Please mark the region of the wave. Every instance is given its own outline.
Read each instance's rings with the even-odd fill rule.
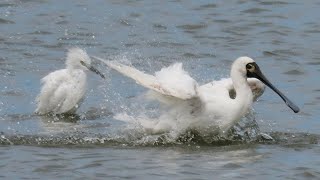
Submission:
[[[191,146],[219,146],[261,144],[277,144],[285,146],[295,146],[319,144],[320,140],[320,135],[316,134],[302,133],[291,133],[277,132],[263,133],[259,135],[252,141],[237,139],[227,139],[223,137],[215,137],[208,141],[196,132],[190,131],[181,135],[173,142],[169,135],[167,134],[148,136],[142,136],[136,140],[137,136],[133,135],[121,136],[116,137],[103,134],[85,134],[81,133],[77,134],[62,134],[53,136],[51,135],[8,135],[2,134],[0,137],[0,145],[18,145],[39,146],[62,147],[117,147],[156,146]],[[272,139],[267,138],[272,136]]]

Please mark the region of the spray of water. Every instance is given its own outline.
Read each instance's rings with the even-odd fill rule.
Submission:
[[[119,75],[119,77],[114,77],[115,80],[108,85],[109,87],[105,93],[108,98],[108,102],[113,108],[114,115],[113,119],[122,122],[123,124],[118,133],[127,141],[142,144],[169,143],[179,143],[197,141],[208,143],[212,143],[224,140],[232,141],[233,140],[241,140],[248,141],[255,140],[257,136],[260,132],[252,111],[232,128],[226,132],[222,132],[218,125],[208,123],[212,117],[206,117],[197,113],[191,113],[193,108],[200,108],[201,103],[193,102],[191,106],[189,101],[186,101],[170,98],[153,91],[149,91],[136,85],[133,81]],[[126,56],[119,56],[110,59],[126,64],[141,64],[143,63],[131,60]],[[117,86],[125,87],[126,91],[122,95]]]

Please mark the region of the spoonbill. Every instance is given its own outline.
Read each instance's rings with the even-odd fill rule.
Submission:
[[[91,65],[91,60],[87,53],[83,50],[79,48],[72,48],[68,50],[66,61],[66,69],[62,69],[49,73],[48,75],[41,79],[42,88],[40,94],[36,97],[37,107],[35,113],[40,115],[49,114],[57,115],[60,114],[73,114],[79,106],[83,98],[86,91],[86,77],[87,79],[86,71],[89,70],[94,72],[104,78],[104,75]]]
[[[283,100],[295,113],[299,112],[299,107],[292,102],[281,92],[264,76],[259,67],[254,60],[248,57],[240,57],[233,62],[231,69],[230,78],[224,79],[199,86],[197,82],[183,69],[181,63],[177,63],[162,69],[153,75],[146,74],[132,67],[113,61],[108,61],[98,57],[92,57],[103,62],[109,67],[136,81],[139,84],[151,90],[156,92],[158,101],[172,105],[174,112],[184,111],[174,118],[176,119],[182,118],[179,126],[184,125],[188,128],[201,127],[217,127],[224,132],[230,128],[244,116],[248,113],[252,106],[253,101],[263,94],[266,85],[279,95]],[[154,134],[172,129],[172,124],[165,120],[149,126]],[[186,125],[186,119],[191,119]],[[186,118],[186,114],[192,117]],[[173,104],[171,100],[175,100]]]

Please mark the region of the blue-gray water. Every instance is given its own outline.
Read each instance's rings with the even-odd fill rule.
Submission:
[[[320,137],[319,105],[320,49],[320,3],[316,0],[297,1],[299,0],[259,1],[236,0],[211,2],[207,0],[197,1],[97,0],[88,1],[2,0],[0,4],[0,130],[2,134],[0,138],[0,177],[7,179],[108,179],[152,179],[283,179],[320,179],[320,148],[318,144]],[[123,122],[116,121],[113,116],[119,112],[156,111],[150,104],[139,104],[145,90],[128,79],[98,63],[96,65],[108,78],[103,80],[94,74],[89,74],[89,85],[86,98],[78,112],[82,120],[75,122],[52,122],[54,119],[33,116],[35,105],[34,100],[40,90],[40,79],[50,72],[64,67],[64,60],[66,49],[74,46],[85,48],[90,55],[95,55],[114,60],[127,60],[137,68],[151,73],[174,62],[183,62],[186,70],[201,83],[229,76],[230,64],[239,56],[247,55],[255,59],[266,76],[289,97],[301,107],[301,112],[295,115],[274,92],[268,89],[254,106],[255,118],[262,132],[270,134],[276,141],[261,141],[219,142],[207,143],[192,141],[166,142],[165,137],[145,136],[139,129],[127,128]]]

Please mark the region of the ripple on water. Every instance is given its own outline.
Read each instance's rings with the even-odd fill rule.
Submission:
[[[2,57],[0,57],[0,63],[5,63],[6,62],[6,58]]]
[[[0,3],[0,8],[5,7],[11,7],[16,6],[16,4],[6,3]]]
[[[0,94],[4,96],[11,96],[18,97],[26,95],[22,92],[18,90],[10,90],[8,91],[1,91],[1,93]]]
[[[292,75],[304,75],[305,74],[302,70],[294,69],[295,70],[290,70],[283,73],[283,74]]]
[[[132,17],[136,18],[142,16],[142,15],[143,14],[139,13],[132,12],[131,14],[130,12],[130,17]]]
[[[171,42],[166,42],[152,41],[154,42],[149,42],[148,43],[147,42],[148,46],[155,47],[184,47],[190,44],[181,43]]]
[[[65,25],[69,24],[69,21],[65,20],[60,20],[62,21],[58,21],[54,24],[61,25]]]
[[[263,55],[266,56],[279,56],[279,55],[273,52],[269,51],[263,51]]]
[[[259,2],[259,4],[264,5],[285,5],[290,4],[288,2],[280,1],[263,1]]]
[[[293,171],[298,171],[298,173],[296,173],[296,176],[303,178],[311,179],[315,178],[320,177],[320,172],[318,171],[316,171],[307,167],[297,167],[293,169],[295,170]]]
[[[139,43],[125,43],[124,46],[129,48],[132,47],[136,47],[140,45]]]
[[[49,35],[54,34],[52,32],[44,30],[36,30],[38,31],[34,31],[30,33],[27,34],[34,35]]]
[[[59,50],[63,49],[63,44],[59,43],[54,43],[56,44],[42,44],[41,47],[50,49],[54,50],[52,49],[58,49]]]
[[[208,9],[211,10],[217,7],[217,5],[213,3],[209,3],[209,4],[200,5],[200,6],[193,9],[193,10],[200,11]]]
[[[318,61],[307,62],[308,65],[320,65],[320,60],[318,58]]]
[[[37,168],[34,169],[33,172],[38,172],[42,173],[51,172],[57,172],[66,168],[68,166],[66,165],[47,165]]]
[[[274,139],[265,139],[263,135],[259,135],[257,131],[240,133],[227,137],[223,137],[215,135],[201,136],[193,131],[189,131],[177,137],[168,134],[152,135],[148,135],[138,129],[130,129],[119,131],[111,132],[112,126],[109,124],[104,124],[98,123],[96,127],[93,122],[93,126],[89,125],[90,128],[108,127],[109,131],[108,134],[100,134],[74,130],[63,131],[55,132],[57,133],[27,135],[17,134],[2,134],[0,137],[0,145],[21,145],[44,146],[56,147],[75,146],[82,146],[86,147],[91,146],[123,146],[124,144],[127,146],[154,146],[189,145],[196,146],[200,145],[213,146],[221,146],[241,144],[255,144],[259,143],[266,144],[280,144],[287,147],[298,148],[307,146],[313,144],[319,144],[320,135],[299,133],[292,133],[272,132],[268,134]],[[9,121],[21,121],[30,119],[33,115],[12,115],[4,118],[12,120]],[[75,127],[75,125],[80,126],[80,124],[68,123],[64,123],[64,126],[68,125],[68,127]],[[79,128],[84,130],[85,126]]]
[[[0,24],[15,24],[15,22],[13,21],[1,18],[0,19]]]
[[[233,163],[228,163],[224,165],[223,164],[223,168],[230,169],[236,169],[244,167],[239,164]]]
[[[273,26],[273,23],[269,22],[253,22],[255,23],[251,23],[246,26],[249,26],[252,27],[250,26],[255,27],[260,27],[265,28]]]
[[[183,56],[187,58],[191,58],[198,59],[205,57],[201,55],[202,54],[188,53],[184,53]]]
[[[214,19],[213,22],[224,24],[233,22],[231,20],[223,19]]]
[[[263,54],[267,56],[272,56],[287,57],[298,56],[301,54],[298,52],[296,52],[292,50],[286,49],[276,49],[278,50],[268,51],[264,51]],[[281,60],[287,60],[283,58],[284,59],[278,59]]]
[[[254,14],[259,14],[264,12],[268,12],[271,10],[260,8],[252,8],[242,11],[243,13]]]
[[[208,25],[204,23],[201,23],[197,24],[187,24],[176,26],[177,28],[187,30],[196,30],[203,29],[208,27]]]
[[[153,27],[157,29],[167,30],[166,29],[168,28],[164,25],[160,24],[153,24]]]

